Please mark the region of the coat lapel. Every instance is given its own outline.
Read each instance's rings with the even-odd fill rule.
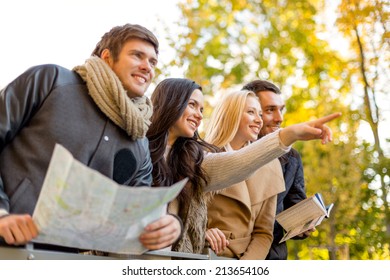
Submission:
[[[279,160],[276,159],[265,165],[256,171],[251,177],[244,181],[222,190],[219,194],[239,201],[246,206],[249,211],[251,211],[252,205],[262,202],[267,199],[285,190],[285,187],[282,170]],[[226,151],[232,151],[233,149],[228,145],[224,147]]]
[[[245,181],[239,183],[225,189],[219,193],[219,194],[241,202],[241,203],[245,205],[249,212],[250,210],[251,212],[251,198],[248,191],[247,185]]]

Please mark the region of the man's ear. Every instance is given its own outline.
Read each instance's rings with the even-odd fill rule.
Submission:
[[[101,54],[101,59],[103,59],[107,64],[111,66],[112,60],[113,62],[112,58],[111,53],[109,49],[104,49]]]

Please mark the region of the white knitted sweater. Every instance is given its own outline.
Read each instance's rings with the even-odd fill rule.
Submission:
[[[277,158],[286,153],[291,149],[291,146],[286,146],[281,143],[279,136],[280,129],[277,131],[267,135],[249,145],[246,146],[238,150],[228,152],[216,153],[207,153],[204,159],[202,166],[209,178],[209,183],[204,187],[204,191],[206,192],[219,190],[238,183],[250,177],[256,170],[276,158]]]

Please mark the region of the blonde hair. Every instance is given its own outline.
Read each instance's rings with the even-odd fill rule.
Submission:
[[[259,100],[254,91],[242,90],[240,91],[233,92],[224,96],[216,106],[213,111],[205,134],[205,140],[209,143],[213,144],[218,147],[221,148],[231,142],[235,136],[238,130],[241,118],[244,111],[246,105],[246,101],[248,97],[253,97]]]

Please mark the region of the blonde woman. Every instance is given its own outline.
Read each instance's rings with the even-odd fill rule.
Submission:
[[[277,194],[285,189],[282,170],[278,159],[274,159],[256,171],[252,176],[245,180],[215,193],[208,204],[208,229],[206,233],[206,239],[217,254],[221,256],[240,259],[265,259],[271,246],[273,238],[273,230],[276,208]],[[227,95],[218,103],[212,115],[206,134],[205,140],[228,152],[241,149],[257,139],[263,124],[261,117],[261,108],[258,97],[252,91],[238,91]]]

